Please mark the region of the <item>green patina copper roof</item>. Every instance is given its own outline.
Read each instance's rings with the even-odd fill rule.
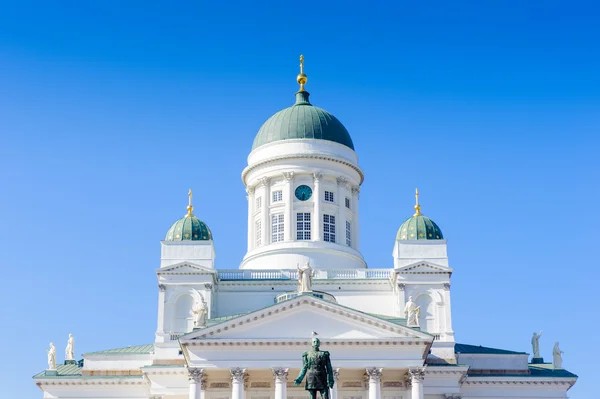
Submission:
[[[86,353],[85,352],[84,356],[91,355],[109,355],[118,354],[116,355],[123,354],[150,354],[154,352],[154,344],[145,344],[147,345],[130,346],[122,348],[118,348],[99,351]]]
[[[212,235],[208,226],[194,215],[186,215],[185,217],[177,221],[171,226],[166,235],[165,241],[175,241],[198,240],[212,240]]]
[[[296,101],[294,105],[278,112],[271,117],[263,124],[255,138],[252,149],[255,149],[261,146],[272,142],[291,139],[318,139],[330,141],[344,145],[354,150],[354,146],[351,137],[347,130],[338,119],[323,109],[313,106],[309,101],[309,93],[305,91],[300,91],[296,93]]]
[[[444,239],[441,230],[435,222],[426,216],[420,214],[418,215],[414,215],[405,221],[398,230],[396,240],[429,240]]]
[[[512,355],[510,354],[517,355],[526,355],[526,352],[519,352],[506,350],[474,345],[463,344],[455,343],[455,353],[474,354],[496,354],[500,355],[507,354]]]
[[[49,378],[72,377],[80,377],[82,374],[81,370],[83,365],[81,360],[74,364],[57,364],[56,369],[56,375],[46,375],[45,370],[33,376],[33,378]]]

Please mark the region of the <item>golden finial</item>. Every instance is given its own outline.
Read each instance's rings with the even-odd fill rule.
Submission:
[[[417,216],[421,215],[420,208],[421,210],[421,206],[419,204],[419,191],[417,187],[415,191],[416,204],[414,207],[415,211],[416,211],[414,215],[412,216]]]
[[[300,54],[300,73],[297,77],[297,81],[300,85],[300,90],[298,91],[304,91],[304,85],[305,85],[307,81],[307,77],[304,73],[304,56]]]
[[[194,208],[193,209],[192,202],[192,191],[190,188],[188,192],[188,197],[189,197],[187,209],[188,213],[187,213],[186,217],[189,217],[194,216],[192,212]]]

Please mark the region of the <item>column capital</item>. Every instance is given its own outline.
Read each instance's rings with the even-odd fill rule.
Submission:
[[[360,193],[360,187],[358,186],[353,186],[351,190],[352,194],[357,195]]]
[[[279,382],[286,383],[287,381],[289,369],[287,368],[272,368],[273,375],[276,382]]]
[[[411,382],[414,384],[415,383],[422,382],[424,379],[425,371],[425,367],[412,367],[411,369],[410,367],[408,372],[411,378]]]
[[[259,179],[259,185],[264,186],[269,186],[271,179],[267,177],[263,177]]]
[[[366,373],[369,378],[369,382],[379,382],[381,378],[383,369],[381,368],[372,367],[370,368],[366,368]]]
[[[339,379],[340,368],[335,368],[331,371],[333,371],[334,382],[336,382],[336,384]]]
[[[450,290],[451,284],[449,283],[444,283],[443,286],[445,290]]]
[[[166,289],[166,285],[164,284],[158,284],[158,287],[161,292],[164,292]]]
[[[315,183],[320,181],[322,179],[323,175],[320,173],[317,172],[313,173],[313,179]]]
[[[406,286],[406,284],[402,283],[398,283],[397,285],[398,289],[404,291]]]
[[[243,383],[245,382],[245,378],[247,374],[247,370],[244,368],[231,368],[230,371],[232,382],[237,383]]]
[[[252,186],[248,185],[246,188],[246,193],[249,195],[253,195],[255,192],[256,186]]]
[[[206,389],[206,377],[205,370],[202,368],[197,368],[191,367],[193,368],[188,368],[189,380],[191,382],[195,383],[200,384],[202,389]]]
[[[348,179],[340,176],[341,177],[337,177],[336,180],[338,185],[341,186],[345,187],[347,185],[348,181]]]
[[[293,180],[295,173],[295,172],[291,171],[293,172],[284,172],[282,173],[285,180],[288,181],[288,182]]]

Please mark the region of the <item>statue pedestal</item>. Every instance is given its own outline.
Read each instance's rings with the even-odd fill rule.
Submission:
[[[73,359],[74,360],[65,360],[64,364],[67,365],[77,365],[78,363],[78,361]]]
[[[531,361],[532,364],[543,364],[544,362],[543,358],[541,357],[533,357]]]
[[[45,370],[45,375],[48,376],[57,376],[58,374],[57,370]]]

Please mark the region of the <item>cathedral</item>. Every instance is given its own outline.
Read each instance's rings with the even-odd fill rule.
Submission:
[[[325,392],[332,399],[418,399],[565,398],[578,377],[562,367],[561,351],[556,343],[552,363],[539,357],[538,334],[532,338],[532,358],[528,353],[457,343],[452,323],[451,288],[452,269],[447,254],[447,242],[440,226],[422,213],[417,189],[415,206],[398,230],[392,250],[393,263],[382,269],[369,269],[360,250],[360,192],[364,177],[350,133],[336,117],[311,103],[301,57],[298,89],[293,105],[274,114],[260,127],[241,175],[247,194],[247,252],[236,269],[215,268],[214,238],[209,227],[194,212],[191,189],[186,215],[172,224],[161,243],[161,256],[157,274],[157,325],[154,343],[84,353],[81,359],[75,359],[73,336],[69,339],[64,361],[58,361],[54,344],[48,351],[48,368],[32,377],[45,398],[190,399],[309,399],[309,393],[295,381],[303,365],[303,355],[316,340],[331,357],[331,384]]]

